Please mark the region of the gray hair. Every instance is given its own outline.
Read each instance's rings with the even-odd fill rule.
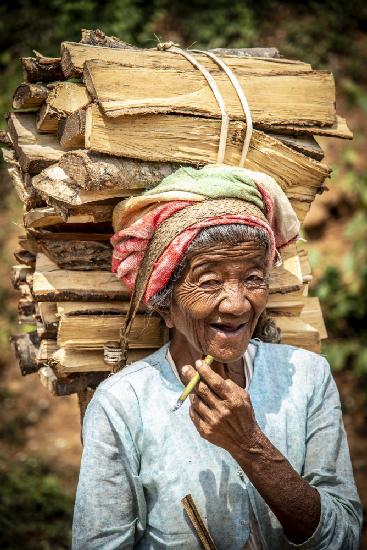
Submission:
[[[173,290],[175,285],[179,280],[183,274],[191,258],[216,244],[221,243],[231,245],[246,241],[254,241],[259,243],[264,249],[267,258],[270,248],[269,237],[267,233],[264,229],[243,224],[224,224],[202,229],[199,233],[193,240],[186,251],[182,260],[176,268],[167,284],[157,293],[150,299],[149,303],[152,308],[165,309],[169,308],[172,300]]]

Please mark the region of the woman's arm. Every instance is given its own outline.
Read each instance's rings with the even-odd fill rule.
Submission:
[[[145,501],[138,474],[139,458],[135,443],[124,419],[124,411],[119,401],[109,392],[98,390],[88,407],[84,421],[83,432],[83,440],[84,446],[74,512],[72,550],[95,550],[103,548],[110,550],[119,549],[131,549],[142,534],[145,528]],[[124,407],[129,401],[129,396],[126,396]]]
[[[274,446],[260,429],[256,421],[248,393],[230,380],[225,380],[201,362],[196,363],[202,379],[191,398],[190,415],[200,434],[210,442],[224,448],[231,453],[281,523],[286,536],[295,544],[300,544],[302,548],[357,548],[359,527],[358,498],[355,491],[345,435],[342,427],[339,398],[329,371],[310,405],[307,433],[305,468],[302,477],[296,472],[287,460]],[[189,380],[195,370],[190,366],[184,375]]]

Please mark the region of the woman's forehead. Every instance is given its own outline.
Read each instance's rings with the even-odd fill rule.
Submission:
[[[265,266],[266,256],[266,251],[264,247],[260,242],[254,241],[244,241],[244,242],[228,245],[230,244],[219,243],[204,249],[192,256],[189,261],[189,269],[194,270],[204,270],[220,264],[229,268],[234,264],[242,266],[245,268],[251,265]]]

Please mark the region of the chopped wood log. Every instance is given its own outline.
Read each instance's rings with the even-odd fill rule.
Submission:
[[[102,30],[98,29],[92,30],[86,29],[82,29],[82,36],[80,42],[82,44],[87,44],[93,46],[109,47],[110,48],[137,49],[132,46],[116,37],[112,36],[107,36]]]
[[[63,154],[63,152],[54,136],[38,134],[36,128],[34,115],[21,113],[10,113],[8,117],[8,129],[22,170],[31,174],[36,174],[45,168],[58,161]]]
[[[85,147],[85,129],[86,115],[83,109],[72,114],[66,118],[61,120],[59,124],[57,133],[60,145],[64,149],[76,149]]]
[[[56,199],[58,203],[62,203],[73,206],[78,206],[90,203],[112,199],[117,199],[129,196],[133,194],[137,194],[140,190],[122,189],[117,189],[103,188],[99,190],[91,191],[79,188],[74,181],[70,179],[59,165],[53,165],[40,173],[32,179],[32,185],[43,198],[48,202],[49,197]]]
[[[57,337],[57,333],[58,325],[54,326],[55,325],[51,325],[45,326],[41,321],[37,320],[36,321],[36,328],[37,334],[41,342],[44,339],[55,339],[55,341]]]
[[[318,161],[321,161],[324,157],[324,153],[322,149],[313,136],[291,136],[279,134],[270,134],[271,136],[280,141],[289,147],[297,151]]]
[[[277,134],[282,134],[299,135],[310,134],[318,136],[332,137],[344,139],[353,139],[353,134],[349,128],[345,119],[337,115],[335,123],[329,127],[322,127],[314,126],[310,127],[302,126],[288,125],[280,126],[276,125],[272,126],[271,131]],[[262,129],[261,124],[258,128]],[[266,130],[266,126],[262,127]]]
[[[111,227],[106,228],[104,224],[101,224],[102,228],[98,233],[99,227],[97,224],[80,224],[77,228],[82,227],[83,230],[79,232],[74,232],[75,226],[71,225],[63,224],[63,226],[58,226],[45,229],[28,229],[28,236],[37,241],[37,249],[39,250],[39,241],[49,240],[58,241],[83,240],[88,241],[109,242],[112,231]]]
[[[24,109],[38,107],[46,100],[49,93],[49,89],[43,84],[22,83],[16,90],[13,97],[13,101],[12,105],[14,109]]]
[[[117,301],[123,301],[129,299],[129,291],[112,273],[95,271],[90,272],[87,277],[84,271],[78,271],[62,270],[45,255],[41,253],[37,255],[36,269],[33,275],[33,282],[32,295],[36,301],[53,301],[57,302],[66,301],[104,301],[108,300]]]
[[[129,117],[110,118],[104,115],[95,104],[87,108],[86,135],[86,145],[93,151],[102,152],[117,156],[132,157],[161,162],[209,163],[217,161],[217,152],[220,129],[220,122],[214,119],[194,118],[189,116],[169,115],[152,115]],[[303,155],[270,136],[258,131],[254,131],[246,163],[246,168],[263,171],[274,177],[286,193],[301,221],[307,212],[311,203],[320,187],[330,172],[327,166]],[[238,121],[230,123],[225,162],[231,165],[238,165],[244,137],[244,123]]]
[[[14,351],[20,367],[21,373],[23,376],[37,371],[38,367],[36,363],[36,357],[39,344],[39,340],[35,331],[24,334],[15,335],[11,337],[11,344]]]
[[[26,208],[31,208],[43,203],[43,201],[38,193],[34,189],[27,187],[24,181],[19,167],[15,165],[10,165],[7,169],[8,174],[11,182],[19,198],[24,204]]]
[[[119,340],[119,332],[124,321],[124,315],[80,315],[82,316],[73,315],[60,317],[57,340],[59,346],[66,349],[81,350],[86,349],[91,350],[102,349],[106,342]],[[145,316],[137,315],[134,320],[131,331],[129,335],[129,345],[130,349],[149,348],[157,349],[164,344],[165,329],[163,321],[159,316]]]
[[[326,328],[322,313],[319,297],[308,297],[304,299],[304,306],[302,311],[299,317],[306,323],[318,330],[321,340],[328,337]]]
[[[304,249],[299,249],[298,253],[301,265],[302,277],[304,283],[308,283],[312,282],[312,272],[308,257],[308,252]]]
[[[62,65],[64,73],[67,78],[78,78],[82,77],[84,62],[91,60],[97,60],[114,63],[126,63],[126,54],[129,55],[130,63],[136,67],[148,67],[158,63],[169,69],[173,68],[183,73],[192,70],[192,64],[182,56],[170,52],[160,52],[155,49],[146,50],[136,49],[122,49],[94,46],[70,42],[62,42],[61,47]],[[236,56],[224,54],[223,59],[228,66],[234,71],[236,75],[240,75],[244,62],[247,70],[279,74],[312,72],[312,68],[309,64],[297,61],[278,58],[258,59],[249,57],[245,59],[243,55]],[[215,77],[220,73],[221,69],[205,55],[197,55],[197,60],[209,69]]]
[[[36,125],[39,132],[48,133],[57,133],[59,122],[62,119],[66,118],[73,113],[82,109],[90,103],[90,97],[84,85],[72,82],[62,82],[53,85],[47,98],[37,115],[37,120]]]
[[[304,301],[303,297],[299,295],[293,296],[289,296],[289,293],[284,295],[280,294],[270,294],[266,307],[266,309],[270,316],[281,315],[299,316],[301,313],[304,306]]]
[[[52,395],[59,396],[63,396],[81,392],[89,387],[96,387],[107,377],[107,373],[101,373],[99,372],[78,374],[63,378],[57,378],[53,371],[50,367],[47,366],[39,368],[38,372],[41,383]]]
[[[168,68],[165,62],[167,57],[179,58],[177,54],[157,52],[155,56],[150,52],[149,58],[144,50],[139,54],[145,60],[135,62],[137,52],[120,51],[121,63],[106,63],[94,60],[85,62],[83,78],[88,90],[107,116],[116,117],[127,115],[166,114],[174,113],[206,117],[221,118],[221,112],[217,101],[205,77],[187,60],[184,72],[172,65]],[[282,125],[325,126],[334,124],[336,119],[335,106],[335,86],[332,74],[324,71],[313,71],[296,74],[268,74],[261,72],[263,63],[268,65],[268,61],[244,58],[236,74],[239,82],[246,93],[254,125],[260,124],[270,128],[274,124]],[[228,116],[233,120],[246,120],[238,95],[227,75],[222,71],[215,74],[215,79],[226,106]],[[211,70],[214,63],[209,59],[205,63]],[[252,65],[257,62],[259,67],[252,69]]]
[[[28,251],[24,250],[21,250],[14,252],[14,256],[18,263],[23,264],[24,264],[30,267],[34,270],[36,259],[36,255]]]
[[[18,317],[19,323],[24,323],[33,324],[35,321],[35,305],[34,301],[29,298],[21,298],[18,303]]]
[[[48,362],[52,367],[55,373],[59,376],[66,376],[73,373],[84,372],[108,372],[111,370],[111,366],[106,364],[103,357],[103,350],[98,350],[90,351],[88,350],[78,351],[70,349],[60,348],[57,351],[49,355]],[[141,360],[150,355],[155,350],[149,349],[135,349],[133,350],[129,350],[127,364],[130,364],[136,361]]]
[[[52,302],[38,302],[37,307],[42,323],[46,326],[52,325],[57,326],[59,321],[59,317],[57,308],[57,304]]]
[[[44,339],[40,343],[36,358],[36,362],[39,368],[46,366],[50,366],[50,359],[55,352],[59,349],[56,340]]]
[[[90,301],[86,302],[62,302],[55,304],[51,304],[57,308],[57,319],[64,316],[83,315],[117,315],[126,314],[129,309],[129,301],[121,302],[93,302]],[[140,314],[151,310],[144,305],[144,304],[140,304],[138,311]]]
[[[111,271],[112,251],[111,245],[108,243],[93,241],[80,241],[70,240],[64,241],[50,240],[40,241],[40,251],[46,255],[62,269],[81,271]]]
[[[33,270],[30,266],[24,265],[14,265],[16,266],[12,266],[11,275],[11,279],[14,290],[15,289],[19,290],[21,284],[23,283],[27,283],[29,280],[29,275],[33,274]]]
[[[281,343],[295,346],[319,353],[321,350],[320,335],[317,329],[313,327],[309,324],[303,321],[300,317],[277,316],[272,318],[281,332]]]
[[[216,48],[208,50],[218,56],[231,56],[244,57],[267,58],[280,58],[279,52],[277,48],[270,47],[268,48],[240,48],[236,49],[230,48]]]
[[[65,222],[65,218],[56,212],[54,208],[50,207],[44,207],[42,208],[32,209],[25,212],[23,217],[24,227],[27,228],[40,228],[58,224]]]
[[[59,81],[60,80],[65,80],[61,65],[61,58],[51,58],[38,55],[34,58],[30,57],[24,57],[20,59],[23,66],[24,80],[30,83]]]
[[[84,150],[76,150],[74,151],[66,152],[60,160],[58,164],[70,178],[78,183],[78,186],[88,190],[99,190],[108,188],[121,189],[148,189],[158,184],[166,177],[178,169],[179,165],[170,163],[143,162],[132,159],[117,158]]]
[[[28,237],[23,235],[18,237],[18,242],[19,246],[24,250],[36,256],[39,251],[39,248],[36,240],[30,238],[26,238]]]
[[[88,204],[73,208],[59,208],[59,204],[56,200],[57,207],[46,207],[36,208],[26,211],[23,218],[25,228],[32,228],[39,229],[61,224],[77,225],[82,224],[98,224],[107,222],[111,223],[114,204]],[[48,196],[48,201],[50,201]]]

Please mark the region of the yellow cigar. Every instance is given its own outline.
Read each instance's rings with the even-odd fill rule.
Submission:
[[[172,412],[174,412],[178,410],[186,399],[196,386],[200,379],[200,374],[197,372],[190,381],[187,385],[182,393],[178,399],[175,405],[172,410]],[[204,359],[203,361],[209,366],[211,365],[214,359],[211,355],[207,355]]]

